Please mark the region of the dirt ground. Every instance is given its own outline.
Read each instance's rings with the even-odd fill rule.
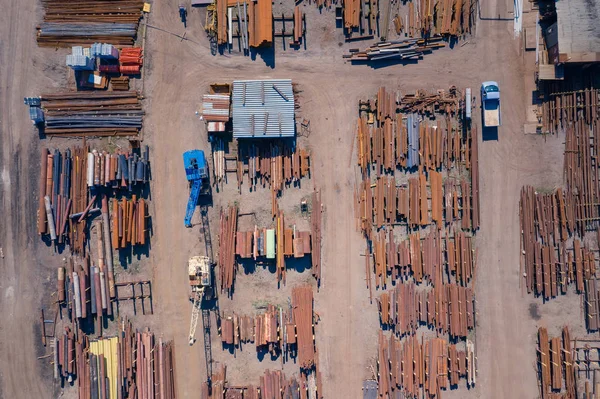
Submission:
[[[164,337],[175,341],[177,389],[179,398],[196,398],[206,375],[201,330],[196,331],[197,343],[189,348],[187,340],[191,308],[186,273],[187,257],[205,251],[199,224],[188,230],[182,225],[188,193],[180,154],[191,148],[209,150],[204,124],[195,113],[210,83],[238,79],[291,78],[301,90],[297,119],[308,118],[313,132],[307,141],[312,153],[312,179],[303,181],[302,190],[287,189],[281,202],[290,213],[313,184],[321,190],[324,207],[322,284],[315,296],[315,309],[322,319],[315,329],[325,398],[360,398],[362,379],[370,377],[375,364],[378,323],[376,304],[370,304],[364,278],[364,240],[354,227],[353,192],[357,178],[353,158],[353,140],[358,100],[373,96],[380,85],[406,92],[421,88],[471,87],[476,92],[482,80],[497,80],[501,86],[503,123],[497,138],[486,136],[480,145],[481,229],[477,236],[478,265],[476,273],[478,381],[475,389],[449,392],[444,397],[467,398],[535,398],[538,394],[535,372],[535,335],[539,324],[558,326],[567,321],[582,328],[578,297],[572,294],[543,305],[520,290],[518,198],[523,183],[545,188],[557,187],[562,181],[562,137],[542,137],[522,134],[531,98],[532,55],[521,52],[521,40],[513,37],[512,2],[505,0],[482,1],[476,36],[467,37],[465,44],[439,50],[414,65],[394,65],[381,68],[345,63],[341,56],[348,48],[367,46],[361,43],[342,44],[341,30],[336,30],[333,10],[318,11],[311,5],[303,6],[307,15],[307,50],[285,50],[277,43],[273,54],[246,58],[234,53],[211,57],[203,28],[203,10],[190,9],[184,40],[168,32],[184,35],[175,2],[154,2],[148,27],[145,62],[145,141],[150,145],[153,170],[150,210],[154,220],[150,262],[153,272],[155,318],[137,317]],[[0,398],[56,398],[60,392],[51,379],[51,369],[39,340],[39,308],[50,301],[47,294],[53,291],[56,263],[62,255],[53,256],[35,234],[36,195],[40,140],[30,123],[21,98],[50,89],[58,90],[65,84],[64,50],[40,49],[35,44],[34,29],[41,17],[37,0],[1,0],[0,27],[0,196],[4,218],[0,223],[0,315]],[[222,299],[221,308],[242,313],[254,311],[253,301],[264,300],[285,304],[295,283],[312,282],[309,271],[288,273],[288,285],[278,290],[273,273],[261,270],[249,276],[239,271],[233,300]],[[258,360],[251,344],[234,354],[222,350],[213,329],[213,358],[227,364],[231,383],[257,383],[264,369],[281,367],[279,358]],[[237,197],[231,192],[216,194],[211,213],[213,246],[216,250],[218,210]],[[270,197],[244,191],[241,208],[270,211]],[[288,363],[283,370],[291,374],[298,368]],[[275,3],[283,10],[290,7]]]

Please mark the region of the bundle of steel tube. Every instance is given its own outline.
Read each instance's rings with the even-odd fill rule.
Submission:
[[[556,397],[575,398],[578,396],[576,395],[579,366],[586,361],[580,362],[577,358],[577,340],[575,339],[575,348],[570,337],[569,329],[565,326],[562,331],[562,336],[550,337],[546,328],[540,327],[538,331],[538,337],[537,360],[538,380],[542,399],[547,399]],[[589,350],[589,342],[584,345]],[[591,397],[586,394],[583,397]],[[587,371],[589,377],[589,370],[580,370]]]
[[[295,287],[292,291],[292,298],[293,318],[296,326],[298,354],[299,364],[302,369],[312,369],[315,365],[315,346],[313,328],[313,295],[312,288],[308,284],[303,286]]]
[[[139,22],[142,15],[143,0],[96,1],[92,0],[78,0],[70,2],[63,0],[42,0],[45,13],[44,21],[38,28],[38,46],[58,46],[67,47],[74,45],[92,44],[99,41],[119,45],[132,45],[136,36]]]
[[[349,59],[352,62],[366,62],[387,60],[417,60],[422,59],[423,55],[427,53],[431,53],[435,48],[445,47],[445,43],[441,43],[442,38],[428,38],[427,40],[423,39],[407,39],[385,42],[378,42],[363,51],[354,51],[342,57]]]
[[[221,291],[226,291],[231,294],[235,277],[235,241],[237,229],[238,209],[236,205],[228,208],[225,213],[222,209],[220,216],[219,254],[218,261],[220,275]]]
[[[87,186],[91,188],[94,187],[109,187],[115,189],[123,189],[132,191],[136,185],[142,185],[148,182],[149,170],[149,149],[147,145],[141,155],[136,152],[124,152],[118,151],[114,154],[110,154],[106,151],[101,151],[93,150],[87,154]]]
[[[233,398],[256,399],[288,399],[307,398],[322,399],[322,392],[317,389],[317,384],[313,382],[314,376],[312,373],[308,378],[303,374],[301,374],[299,380],[294,377],[286,378],[285,373],[279,370],[271,371],[267,369],[257,385],[250,384],[241,386],[233,386],[227,383],[226,372],[226,366],[220,365],[215,368],[212,377],[211,375],[212,389],[206,382],[202,384],[200,395],[200,399],[216,399]]]
[[[76,377],[79,391],[79,398],[86,399],[108,398],[175,399],[175,386],[173,342],[165,342],[148,330],[142,331],[135,330],[130,322],[126,320],[119,324],[121,328],[116,337],[98,339],[91,342],[80,330],[76,341],[73,332],[67,329],[63,337],[55,339],[55,367],[54,372],[55,378],[67,378],[70,382]]]
[[[130,91],[118,91],[114,92],[75,92],[48,94],[40,95],[42,109],[45,116],[45,123],[44,134],[49,135],[82,136],[127,136],[137,134],[142,127],[143,112],[141,104],[141,96],[138,92]]]
[[[125,248],[130,245],[134,246],[139,245],[145,245],[148,232],[147,224],[148,214],[146,202],[143,198],[137,199],[137,195],[133,195],[131,199],[122,198],[120,201],[113,197],[111,204],[112,216],[112,245],[113,249],[120,249]]]

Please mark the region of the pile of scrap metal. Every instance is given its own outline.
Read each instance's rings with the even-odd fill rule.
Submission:
[[[44,22],[38,27],[37,40],[39,46],[60,47],[69,47],[73,45],[90,44],[99,41],[110,43],[116,45],[132,45],[136,36],[139,22],[142,15],[143,0],[117,0],[107,1],[85,0],[68,1],[62,0],[43,0],[42,3],[45,11]]]

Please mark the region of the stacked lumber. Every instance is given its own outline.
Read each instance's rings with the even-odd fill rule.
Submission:
[[[301,369],[312,369],[315,365],[316,357],[313,329],[313,295],[312,288],[308,284],[303,286],[295,287],[292,291],[292,299],[293,317],[296,326],[298,357],[299,364]]]
[[[537,365],[541,399],[562,397],[560,398],[574,399],[577,397],[576,393],[576,378],[573,351],[577,349],[572,345],[568,328],[564,327],[562,331],[562,337],[554,337],[550,338],[546,328],[540,327],[538,331],[538,361]]]
[[[238,208],[234,205],[229,207],[225,213],[221,209],[220,216],[219,254],[218,262],[221,286],[221,291],[226,291],[231,296],[236,271],[235,250],[235,240],[237,229]]]
[[[387,339],[381,329],[379,333],[378,358],[378,397],[397,397],[401,395],[405,397],[425,397],[433,399],[441,397],[441,391],[458,386],[460,377],[466,379],[466,387],[474,387],[476,379],[475,375],[476,371],[474,347],[472,342],[467,339],[466,350],[460,350],[453,344],[442,338],[422,339],[412,336],[400,341],[393,333]]]
[[[144,113],[141,104],[141,94],[133,91],[121,92],[117,91],[107,92],[72,92],[45,94],[40,95],[42,109],[45,116],[45,123],[44,134],[49,135],[74,136],[128,136],[137,134],[142,126],[142,118]]]
[[[378,42],[361,51],[354,51],[342,56],[352,62],[372,62],[396,60],[406,61],[413,60],[418,60],[422,59],[424,55],[430,53],[434,50],[445,46],[441,38],[430,38],[426,39],[407,39]]]
[[[67,328],[63,336],[55,339],[54,347],[55,369],[55,378],[67,379],[71,381],[76,378],[80,398],[85,399],[104,397],[138,398],[149,399],[157,397],[168,399],[175,399],[173,342],[163,342],[163,338],[157,338],[148,330],[142,331],[134,330],[130,322],[125,319],[117,337],[99,339],[92,341],[80,330],[76,340],[73,331]]]
[[[136,36],[139,22],[142,15],[143,0],[120,0],[106,1],[84,0],[69,1],[61,0],[42,0],[44,11],[44,21],[38,28],[37,40],[39,46],[68,47],[75,45],[93,44],[95,42],[104,42],[116,45],[132,45]]]
[[[417,290],[414,282],[398,283],[395,288],[381,294],[378,301],[381,324],[392,328],[399,336],[415,334],[418,327],[424,325],[455,338],[466,338],[469,331],[473,329],[475,324],[474,301],[474,296],[471,288],[462,287],[451,283],[425,290]]]

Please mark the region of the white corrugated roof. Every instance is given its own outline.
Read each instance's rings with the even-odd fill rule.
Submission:
[[[233,125],[233,137],[238,138],[259,138],[294,137],[295,133],[294,104],[294,97],[291,80],[255,80],[233,81],[232,109]]]

